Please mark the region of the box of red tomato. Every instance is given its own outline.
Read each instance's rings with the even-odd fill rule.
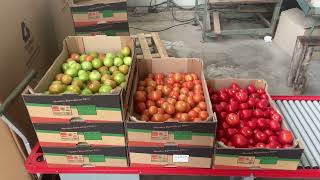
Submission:
[[[211,168],[215,139],[216,117],[212,109],[206,82],[203,71],[203,63],[201,59],[191,58],[161,58],[163,59],[143,60],[137,61],[137,71],[133,85],[133,94],[130,103],[129,121],[126,124],[127,128],[128,146],[131,167],[182,167],[205,168]]]
[[[207,80],[211,102],[214,112],[216,112],[218,121],[217,132],[217,140],[214,159],[214,168],[219,168],[271,169],[293,170],[297,169],[303,150],[301,144],[296,140],[291,132],[286,126],[281,114],[276,108],[267,91],[268,87],[266,81],[262,80],[236,79],[211,79]]]

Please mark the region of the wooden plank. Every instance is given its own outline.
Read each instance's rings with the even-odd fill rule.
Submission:
[[[209,0],[209,4],[217,5],[234,4],[253,4],[270,3],[277,3],[280,1],[278,0]]]
[[[271,11],[268,8],[255,5],[239,5],[238,10],[238,12],[243,13],[258,13],[256,12],[263,13],[267,13]]]
[[[160,55],[157,53],[153,53],[155,54],[151,54],[152,58],[160,58]],[[143,55],[137,55],[137,59],[145,59]]]
[[[291,87],[293,86],[294,82],[295,78],[296,80],[296,75],[300,65],[303,58],[302,57],[305,53],[307,49],[307,47],[303,45],[299,39],[299,37],[296,42],[294,53],[292,58],[288,75],[288,86]]]
[[[162,42],[161,41],[161,40],[158,33],[151,33],[152,38],[153,36],[153,40],[155,44],[155,45],[157,48],[158,53],[160,56],[161,57],[168,57],[167,51],[166,50]]]
[[[257,15],[267,27],[270,27],[271,25],[271,23],[260,13],[256,13]]]
[[[221,34],[221,28],[220,21],[219,12],[214,12],[212,13],[213,19],[213,33],[216,34]]]
[[[145,34],[138,34],[137,37],[138,35],[138,39],[140,43],[141,48],[143,53],[144,59],[149,60],[153,59],[152,58],[151,52],[149,51],[149,47],[146,39],[144,35]]]

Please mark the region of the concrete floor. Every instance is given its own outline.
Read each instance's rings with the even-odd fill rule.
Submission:
[[[263,37],[243,36],[235,36],[223,37],[203,43],[201,36],[201,31],[199,26],[192,26],[192,24],[180,26],[160,33],[160,36],[164,43],[170,56],[177,57],[188,57],[203,58],[205,66],[205,73],[208,78],[230,77],[243,78],[265,79],[269,85],[269,92],[273,95],[293,95],[293,90],[286,85],[287,74],[289,69],[289,64],[292,58],[273,43],[265,43]],[[130,26],[151,30],[156,30],[165,28],[179,23],[173,21],[170,13],[164,12],[157,14],[151,14],[141,17],[129,17]],[[320,72],[316,70],[320,68],[320,62],[313,62],[308,73],[309,79],[308,86],[304,95],[320,95],[320,84],[317,80],[320,76]],[[194,179],[209,180],[215,179],[224,180],[229,177],[196,177],[174,176],[142,176],[141,180],[196,180]],[[246,23],[241,25],[237,22],[233,22],[231,26],[236,27],[241,27],[245,28],[253,25],[257,27],[261,25],[253,23]],[[193,15],[189,13],[179,13],[180,19],[189,19]],[[143,31],[131,29],[131,34],[143,33]],[[231,28],[229,26],[225,28]]]
[[[203,43],[202,40],[200,26],[192,26],[192,23],[187,25],[179,26],[166,31],[160,32],[160,36],[164,43],[170,56],[179,57],[190,57],[203,58],[205,65],[205,73],[208,78],[230,77],[243,78],[265,79],[269,85],[269,92],[273,95],[293,95],[293,90],[286,85],[287,74],[289,69],[289,64],[292,58],[283,51],[274,43],[265,43],[263,37],[243,36],[233,36],[223,37]],[[165,28],[180,23],[173,20],[170,13],[166,12],[155,14],[151,14],[141,17],[129,17],[130,26],[151,30],[156,30]],[[320,68],[320,63],[315,61],[312,65],[308,74],[309,78],[308,86],[304,95],[320,95],[320,84],[317,80],[320,76],[320,72],[316,70]],[[261,25],[254,23],[247,23],[231,22],[229,26],[223,28],[238,27],[246,28],[252,26],[256,27]],[[190,19],[194,14],[184,12],[180,12],[177,16],[181,19]],[[131,29],[131,34],[141,33],[143,31]]]

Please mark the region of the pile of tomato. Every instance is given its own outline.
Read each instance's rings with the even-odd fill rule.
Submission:
[[[282,117],[270,104],[269,97],[263,88],[256,88],[252,84],[243,89],[236,83],[232,83],[229,88],[222,88],[215,92],[212,88],[208,88],[213,109],[217,114],[218,121],[217,136],[217,140],[224,143],[226,146],[240,148],[287,148],[293,146],[293,136],[291,132],[281,127]]]
[[[139,81],[137,85],[137,90],[134,96],[134,102],[135,112],[140,115],[137,119],[144,121],[160,122],[169,121],[192,122],[206,121],[209,115],[207,111],[203,89],[201,81],[195,73],[170,73],[166,75],[161,73],[148,74],[144,81]]]

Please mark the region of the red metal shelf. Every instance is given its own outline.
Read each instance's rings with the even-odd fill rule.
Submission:
[[[77,168],[61,166],[49,167],[45,161],[38,161],[42,156],[42,151],[38,143],[33,149],[30,155],[25,162],[25,166],[28,172],[34,174],[38,173],[43,174],[129,174],[152,175],[176,175],[199,176],[251,176],[265,178],[320,178],[320,169],[299,169],[294,171],[278,170],[256,170],[234,169],[206,169],[184,168],[130,168],[132,167],[124,168],[116,168],[118,167],[110,168],[95,167],[93,168]],[[273,96],[273,100],[320,100],[320,96],[304,97],[306,96]]]

